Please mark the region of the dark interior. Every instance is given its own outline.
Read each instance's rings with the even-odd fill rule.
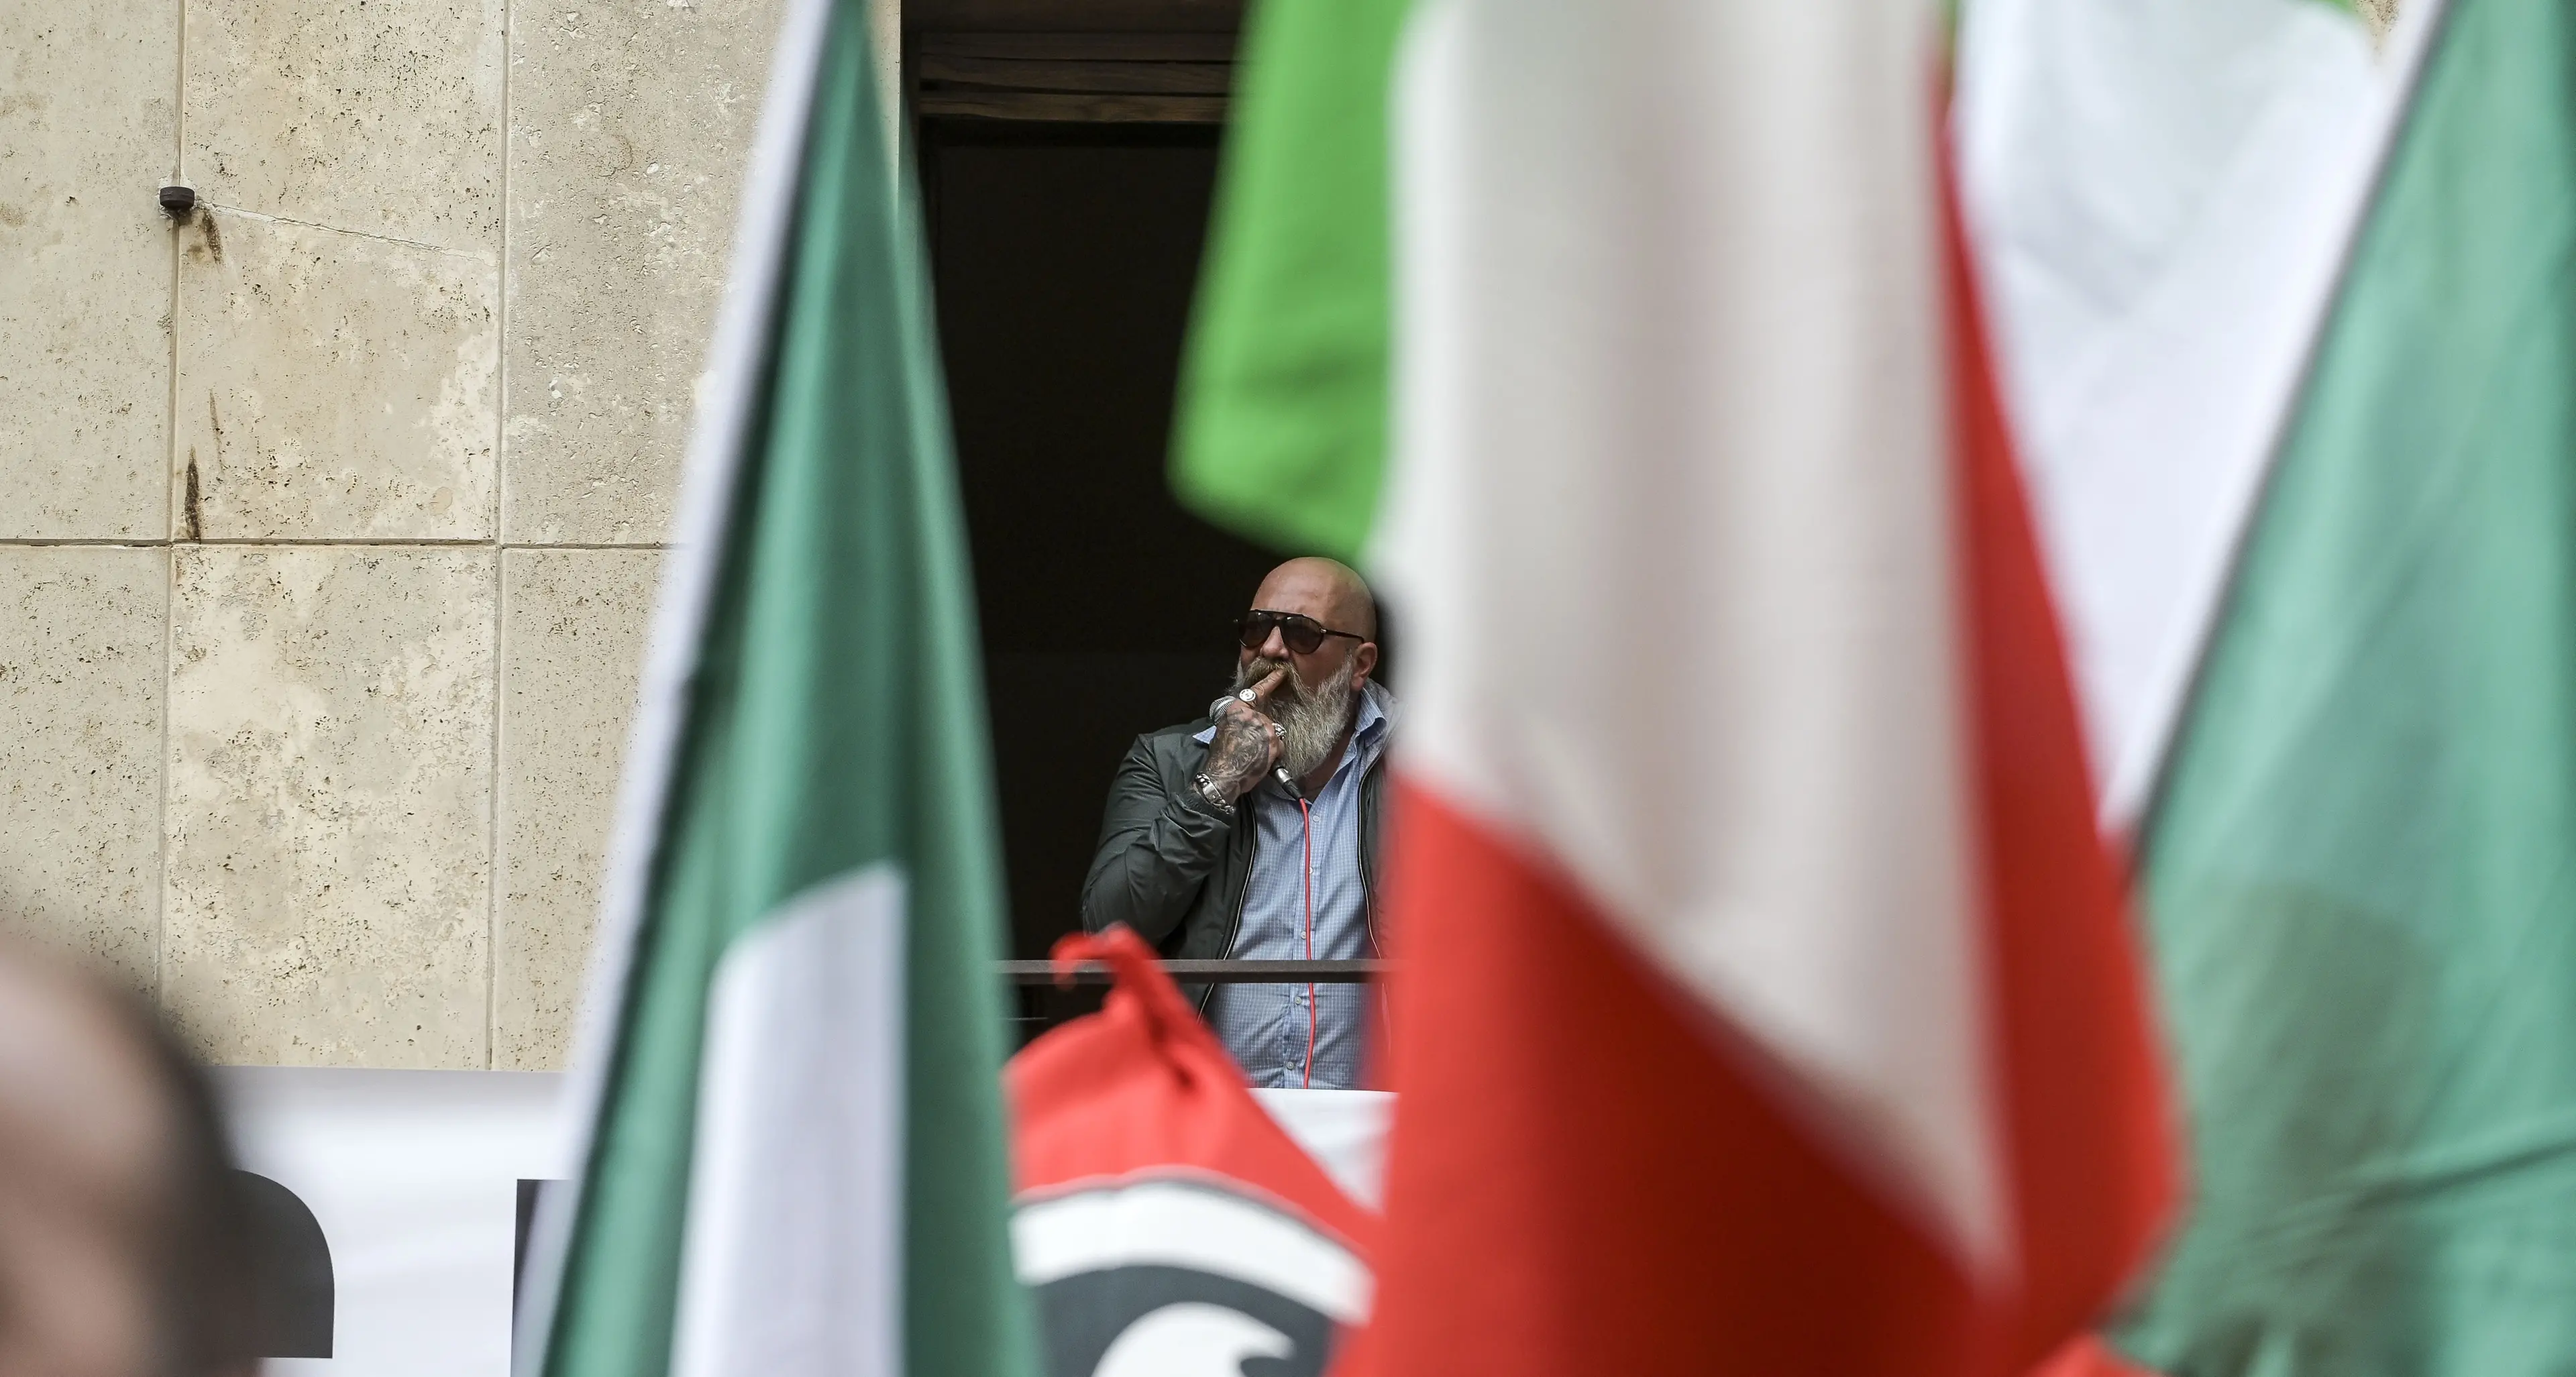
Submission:
[[[1176,378],[1218,164],[1244,0],[913,0],[905,5],[905,98],[921,183],[981,618],[1015,956],[1035,960],[1078,924],[1078,902],[1111,776],[1135,735],[1198,715],[1223,687],[1232,665],[1230,625],[1275,557],[1182,511],[1165,481]],[[1021,1037],[1096,1005],[1099,993],[1020,987]]]
[[[1175,379],[1216,165],[1215,127],[924,120],[916,133],[931,233],[940,325],[981,614],[1016,957],[1042,958],[1058,935],[1076,928],[1079,889],[1096,841],[1107,784],[1135,735],[1200,713],[1232,669],[1229,627],[1273,557],[1181,510],[1164,478]],[[1033,1030],[1090,1001],[1035,988],[1022,1001]]]

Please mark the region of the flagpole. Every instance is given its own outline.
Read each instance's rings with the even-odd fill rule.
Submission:
[[[696,387],[696,410],[615,813],[591,962],[560,1110],[570,1180],[540,1193],[516,1315],[512,1362],[514,1377],[539,1377],[546,1367],[560,1286],[592,1154],[595,1126],[618,1041],[634,950],[643,921],[724,540],[768,367],[818,77],[834,0],[787,0],[739,203],[731,267],[704,369]]]

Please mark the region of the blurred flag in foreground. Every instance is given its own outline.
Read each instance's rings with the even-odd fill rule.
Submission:
[[[2164,1372],[2530,1374],[2576,1371],[2576,732],[2576,12],[2557,0],[2408,0],[2429,44],[2322,334],[2317,336],[2278,451],[2143,836],[2147,905],[2196,1146],[2194,1208],[2156,1285],[2115,1338],[2134,1357]]]
[[[2147,1246],[2173,1189],[2168,1123],[2116,866],[2096,837],[2078,723],[1938,175],[1939,10],[1898,0],[1717,7],[1686,0],[1428,0],[1415,6],[1390,96],[1319,63],[1313,77],[1393,111],[1393,436],[1382,507],[1251,522],[1269,532],[1365,531],[1370,562],[1406,621],[1409,705],[1393,866],[1395,1116],[1376,1314],[1354,1353],[1355,1371],[2018,1373],[2098,1313]],[[1253,333],[1221,312],[1301,309],[1242,287],[1223,259],[1256,239],[1231,213],[1301,168],[1264,129],[1306,54],[1259,29],[1199,338]],[[1376,480],[1297,481],[1298,466],[1235,451],[1184,412],[1182,489],[1257,494],[1276,505],[1355,502]],[[1185,409],[1226,408],[1229,374],[1195,371]],[[1308,456],[1308,468],[1373,462],[1357,445]]]
[[[999,865],[966,554],[916,226],[889,159],[860,0],[790,0],[746,190],[735,268],[706,383],[620,824],[577,1094],[591,1116],[578,1193],[546,1201],[519,1350],[522,1368],[560,1377],[690,1374],[1011,1377],[1034,1370],[1024,1303],[1010,1266],[999,1076]]]
[[[1060,939],[1054,954],[1060,970],[1097,959],[1117,975],[1102,1010],[1052,1030],[1020,1051],[1004,1073],[1014,1124],[1015,1261],[1040,1313],[1049,1372],[1069,1377],[1318,1377],[1338,1328],[1365,1318],[1371,1286],[1369,1248],[1377,1223],[1261,1105],[1222,1044],[1132,930]]]
[[[1185,358],[1172,479],[1183,498],[1207,516],[1277,544],[1356,560],[1377,510],[1386,443],[1390,355],[1389,89],[1395,49],[1413,0],[1341,0],[1333,4],[1265,3],[1250,8],[1221,191]]]
[[[2375,43],[2358,8],[2309,0],[1969,0],[1963,5],[1953,117],[1963,206],[1992,319],[2000,377],[2067,635],[2109,823],[2123,830],[2135,822],[2162,762],[2240,539],[2402,105],[2431,0],[2408,0],[2402,25]]]

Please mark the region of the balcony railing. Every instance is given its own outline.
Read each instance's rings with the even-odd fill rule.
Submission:
[[[1389,963],[1380,960],[1197,960],[1169,959],[1158,963],[1173,980],[1186,983],[1337,984],[1366,983],[1383,975]],[[1054,962],[1046,960],[1011,960],[997,963],[1007,982],[1017,985],[1053,985],[1059,982]],[[1070,978],[1075,984],[1108,984],[1112,976],[1107,966],[1085,962],[1075,968]]]

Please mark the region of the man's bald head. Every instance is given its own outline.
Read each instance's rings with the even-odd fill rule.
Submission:
[[[1263,724],[1278,733],[1279,764],[1295,777],[1326,770],[1340,754],[1379,660],[1377,612],[1371,592],[1355,570],[1329,558],[1301,557],[1276,566],[1257,588],[1249,611],[1292,615],[1314,625],[1247,618],[1231,693],[1276,720]],[[1288,640],[1292,628],[1303,642],[1317,627],[1336,634],[1316,637],[1310,649],[1300,650]]]
[[[1375,641],[1379,629],[1374,595],[1357,571],[1328,557],[1310,556],[1291,559],[1275,567],[1263,580],[1254,597],[1253,608],[1300,613],[1315,619],[1331,629],[1358,633],[1364,640]]]

